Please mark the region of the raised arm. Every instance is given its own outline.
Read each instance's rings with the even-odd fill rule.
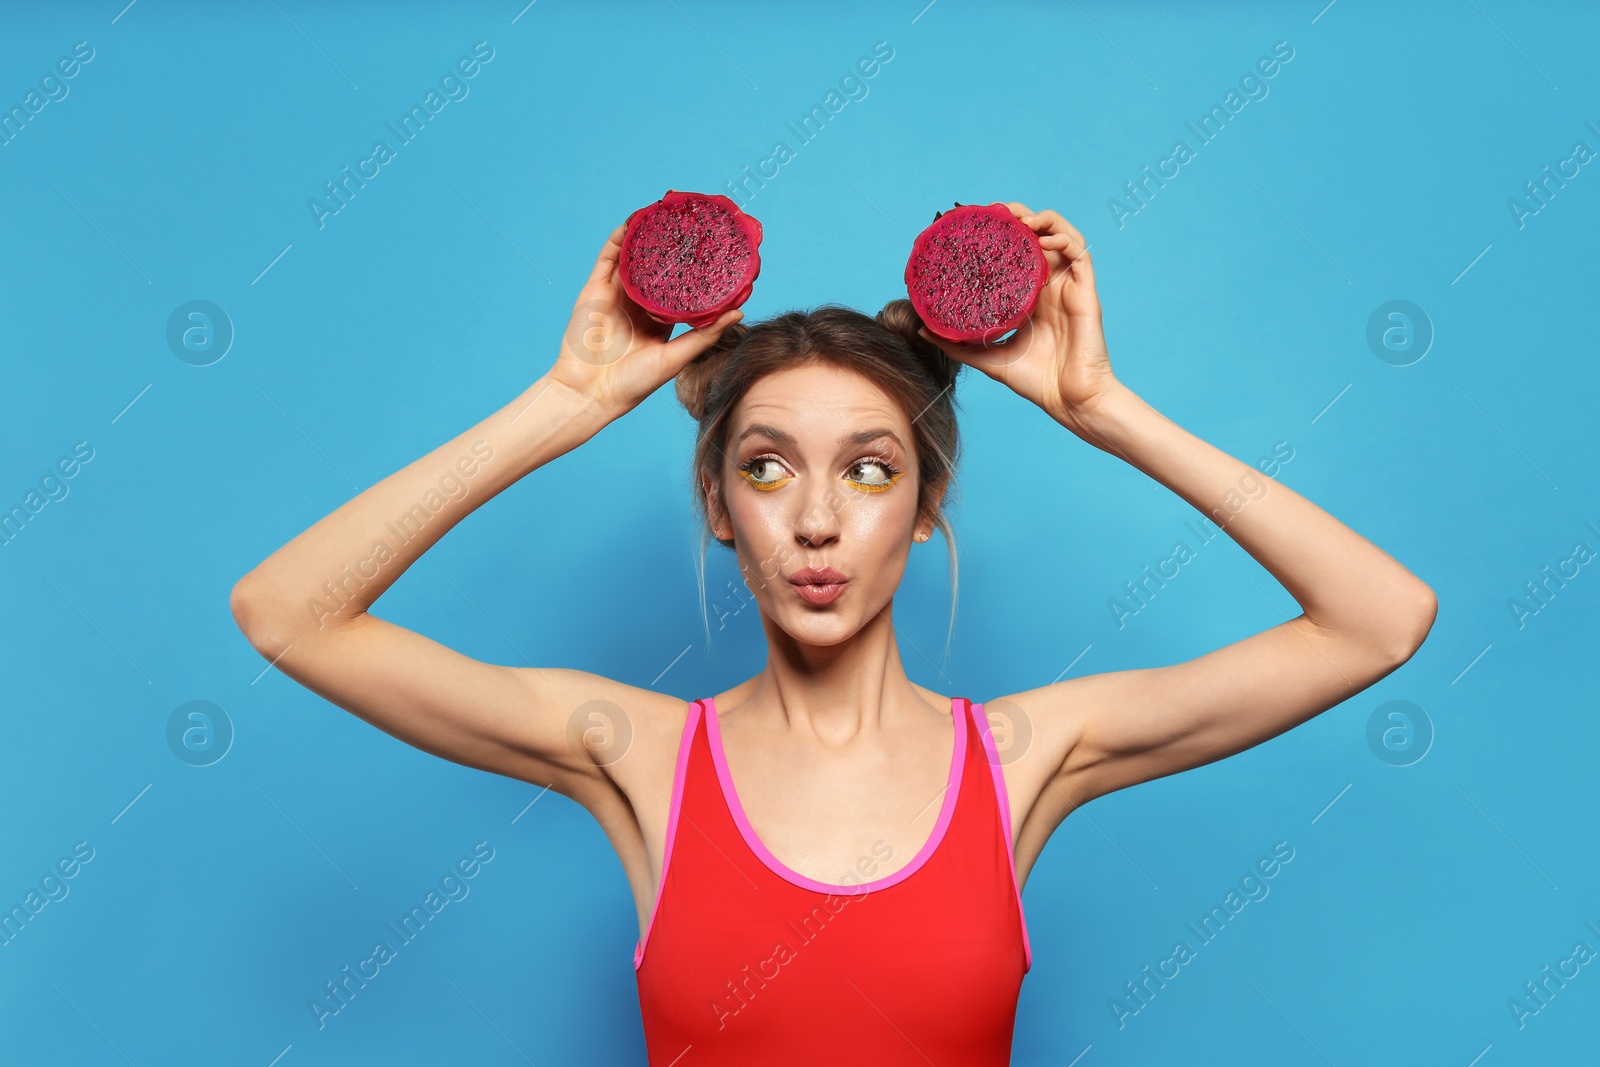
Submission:
[[[368,613],[374,601],[419,557],[468,514],[531,471],[578,446],[642,400],[713,342],[739,311],[668,342],[670,328],[654,323],[627,302],[615,277],[621,227],[607,241],[579,298],[553,366],[517,398],[476,425],[357,495],[284,545],[239,580],[229,600],[237,623],[254,648],[287,676],[406,743],[452,761],[552,787],[572,797],[603,774],[595,747],[568,745],[567,724],[571,711],[588,700],[607,699],[629,714],[649,714],[662,696],[586,672],[542,667],[509,667],[479,661]]]
[[[1436,599],[1430,588],[1398,562],[1312,502],[1172,423],[1113,377],[1106,352],[1091,262],[1082,236],[1054,211],[1035,214],[1016,203],[1011,209],[1038,231],[1052,261],[1052,277],[1031,323],[997,350],[945,348],[1034,401],[1067,429],[1156,479],[1209,517],[1269,571],[1299,603],[1302,614],[1198,658],[1168,666],[1088,675],[1001,698],[1031,722],[1034,743],[1017,770],[1043,779],[1035,827],[1047,833],[1073,808],[1107,792],[1221,759],[1270,739],[1362,691],[1404,663],[1424,641],[1436,615]]]

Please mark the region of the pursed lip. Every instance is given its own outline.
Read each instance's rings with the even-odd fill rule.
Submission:
[[[808,567],[791,574],[788,578],[789,582],[796,585],[829,585],[842,584],[849,581],[843,573],[831,567]]]

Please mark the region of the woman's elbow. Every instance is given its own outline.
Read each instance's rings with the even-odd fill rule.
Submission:
[[[282,608],[260,588],[259,583],[249,574],[235,584],[230,593],[229,607],[236,626],[257,651],[270,658],[280,652],[286,642]]]
[[[1437,617],[1438,601],[1434,590],[1418,580],[1416,590],[1406,596],[1404,609],[1396,610],[1393,629],[1387,643],[1388,657],[1396,667],[1409,660],[1425,641]]]

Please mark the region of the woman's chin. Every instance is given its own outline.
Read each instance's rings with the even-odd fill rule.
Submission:
[[[823,647],[839,644],[849,639],[859,631],[862,620],[855,618],[853,614],[839,609],[836,605],[824,608],[802,606],[789,610],[779,623],[792,640],[804,644]]]

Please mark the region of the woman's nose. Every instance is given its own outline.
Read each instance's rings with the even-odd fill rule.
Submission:
[[[826,543],[837,538],[840,531],[839,512],[843,504],[843,499],[837,491],[830,487],[825,491],[812,494],[805,503],[805,507],[796,523],[796,537],[808,547]]]

